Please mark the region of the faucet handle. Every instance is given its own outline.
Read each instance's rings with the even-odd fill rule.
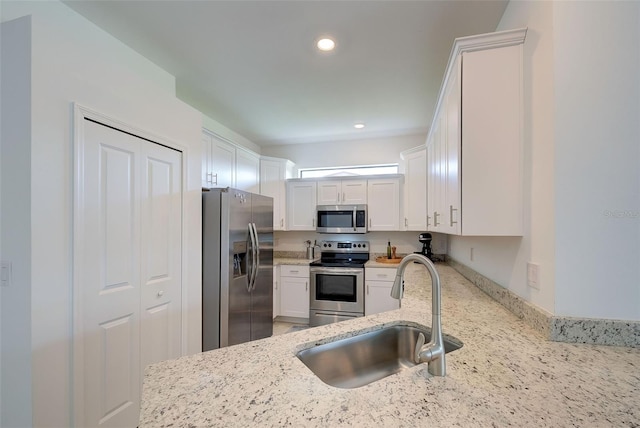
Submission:
[[[420,358],[420,354],[423,347],[426,341],[426,339],[423,333],[419,333],[414,352],[414,360],[416,364],[420,364],[421,363]]]

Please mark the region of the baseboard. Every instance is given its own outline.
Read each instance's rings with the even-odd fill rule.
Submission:
[[[514,314],[550,341],[632,347],[640,347],[640,322],[636,321],[563,317],[555,316],[521,298],[514,293],[449,256],[445,259],[449,265],[485,293]]]

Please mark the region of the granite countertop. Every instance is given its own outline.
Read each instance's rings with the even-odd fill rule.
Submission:
[[[640,423],[640,349],[549,342],[445,264],[436,265],[442,282],[442,323],[444,332],[465,342],[462,348],[447,355],[447,376],[431,377],[424,363],[360,388],[340,389],[324,384],[295,356],[295,352],[317,344],[406,321],[430,326],[430,281],[423,265],[409,264],[405,273],[405,298],[400,309],[357,319],[291,333],[151,365],[145,371],[141,411],[140,427],[172,426],[176,427],[291,426],[318,427],[354,426],[361,427],[399,426],[478,427],[496,426],[539,427],[638,427]]]
[[[273,258],[273,264],[274,266],[281,265],[302,265],[300,266],[306,265],[308,266],[309,264],[317,259],[310,260],[310,259],[303,258],[283,257]]]

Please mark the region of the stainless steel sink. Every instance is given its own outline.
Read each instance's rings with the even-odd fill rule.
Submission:
[[[349,389],[363,386],[405,369],[416,365],[413,360],[416,341],[420,332],[424,334],[428,341],[431,334],[430,329],[425,327],[419,328],[407,325],[395,325],[378,330],[320,345],[298,352],[297,357],[317,376],[325,383],[335,387]],[[462,342],[450,336],[444,336],[445,354],[462,347]]]

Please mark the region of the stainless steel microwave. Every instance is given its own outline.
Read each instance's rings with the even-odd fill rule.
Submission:
[[[367,232],[367,205],[318,205],[316,208],[316,231],[319,233],[346,233],[355,234]]]

